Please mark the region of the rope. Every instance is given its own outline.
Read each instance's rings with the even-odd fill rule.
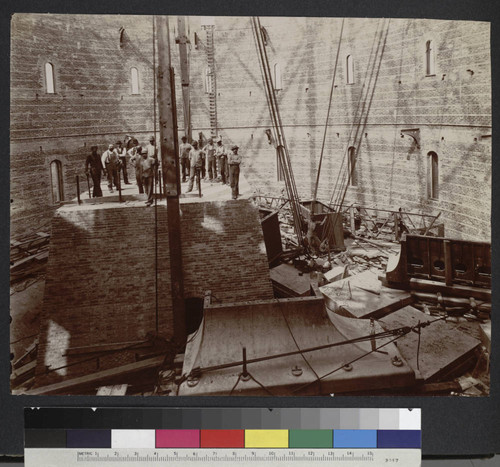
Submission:
[[[300,354],[310,369],[314,374],[317,379],[318,383],[320,380],[319,376],[307,359],[305,357],[295,338],[288,321],[283,310],[281,306],[279,307],[290,334],[297,348],[300,352]],[[281,305],[281,303],[278,299],[278,303]]]
[[[390,25],[390,18],[385,29],[385,38],[384,35],[384,28],[382,25],[375,53],[372,60],[369,61],[357,110],[355,120],[359,120],[357,124],[353,141],[355,149],[355,154],[358,154],[361,143],[359,136],[363,131],[366,126],[371,105],[386,43]],[[356,166],[356,158],[351,165],[350,171],[348,168],[349,164],[347,164],[347,168],[343,173],[341,185],[344,189],[339,189],[335,205],[342,207],[345,199],[350,182]],[[335,216],[334,221],[328,221],[326,229],[327,233],[326,239],[335,231],[335,227],[340,216]],[[342,162],[341,171],[344,164],[345,160],[349,155],[349,143]],[[337,188],[336,182],[329,205],[331,206],[333,197]],[[368,74],[368,68],[372,67],[369,77],[367,86],[366,81]],[[375,41],[378,34],[378,27],[376,33],[372,47],[372,52]],[[358,117],[358,110],[362,100],[363,103]],[[378,68],[374,77],[377,60],[378,60]],[[351,128],[350,140],[355,123]],[[384,37],[383,44],[382,44],[382,37]],[[374,79],[374,85],[371,84]],[[366,84],[366,93],[364,92]],[[366,108],[367,102],[369,107]]]
[[[259,18],[253,17],[251,21],[254,38],[260,61],[266,93],[267,101],[277,140],[277,145],[276,149],[284,177],[286,187],[290,201],[292,210],[295,231],[299,244],[303,244],[302,223],[300,212],[299,199],[292,168],[288,149],[285,137],[277,100],[271,76],[271,71],[264,41],[262,35],[262,29]]]
[[[311,214],[314,214],[314,208],[317,196],[317,192],[318,188],[321,169],[328,126],[329,118],[331,107],[334,88],[337,68],[339,55],[343,32],[345,18],[343,18],[341,28],[339,40],[335,62],[333,75],[330,93],[329,102],[325,124],[321,151],[320,158],[317,175],[315,188],[313,197],[313,201],[311,209]]]

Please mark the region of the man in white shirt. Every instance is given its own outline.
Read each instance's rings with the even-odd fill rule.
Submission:
[[[119,160],[117,151],[114,148],[114,144],[109,144],[108,149],[102,154],[101,159],[102,165],[104,170],[107,175],[109,192],[113,193],[113,183],[115,186],[118,190],[119,182],[119,175],[118,170]]]
[[[216,154],[217,164],[219,168],[220,177],[223,184],[225,184],[228,175],[226,169],[227,161],[227,157],[226,150],[222,142],[221,136],[217,140],[216,150]]]
[[[124,183],[127,185],[131,183],[128,181],[127,160],[127,152],[126,148],[122,146],[122,142],[117,140],[116,145],[116,149],[118,154],[119,160],[119,172],[123,172],[123,177]]]

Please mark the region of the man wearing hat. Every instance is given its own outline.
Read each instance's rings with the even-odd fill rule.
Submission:
[[[113,193],[113,183],[115,186],[118,190],[119,178],[118,168],[119,162],[118,153],[114,148],[114,144],[109,144],[107,150],[102,154],[101,159],[102,165],[107,175],[109,192]]]
[[[190,173],[190,169],[189,154],[192,148],[191,144],[187,143],[187,139],[186,135],[181,137],[182,142],[179,147],[179,153],[180,161],[182,169],[182,182],[186,182],[187,178],[189,178]]]
[[[237,153],[239,148],[237,145],[233,145],[231,149],[232,149],[232,154],[229,154],[228,162],[229,166],[229,170],[230,184],[232,191],[232,199],[237,199],[239,195],[239,175],[240,171],[241,155]]]
[[[193,188],[195,176],[199,185],[200,175],[203,164],[203,154],[204,154],[202,150],[198,149],[198,143],[195,139],[192,144],[193,148],[189,153],[190,165],[190,176],[188,188],[186,192],[187,193],[191,192]]]
[[[102,197],[102,192],[100,184],[101,183],[102,165],[101,158],[97,152],[98,148],[97,146],[91,146],[91,154],[87,157],[85,165],[85,171],[88,180],[89,173],[91,177],[93,182],[93,197]]]
[[[128,180],[127,163],[126,155],[127,157],[127,152],[126,148],[122,146],[122,142],[121,141],[117,141],[116,143],[116,147],[119,159],[119,172],[123,172],[123,179],[125,184],[130,184]]]
[[[217,178],[216,154],[216,147],[213,143],[213,138],[209,138],[208,143],[203,149],[203,151],[207,156],[207,166],[208,176],[209,182]]]
[[[216,143],[216,154],[217,164],[219,168],[220,177],[223,184],[227,183],[226,182],[227,174],[226,168],[227,162],[227,157],[225,147],[223,146],[221,137],[218,137]]]

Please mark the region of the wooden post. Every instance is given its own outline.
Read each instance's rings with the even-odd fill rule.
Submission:
[[[395,240],[398,241],[399,241],[400,237],[399,226],[399,217],[397,212],[394,212],[393,215],[394,220],[394,224]]]
[[[79,177],[80,176],[76,175],[77,194],[78,204],[81,204],[80,192],[80,188]]]
[[[351,234],[354,235],[355,235],[355,224],[354,207],[352,206],[351,205],[349,209],[350,217],[350,222]]]
[[[175,102],[175,88],[174,75],[171,63],[168,16],[157,16],[156,21],[158,52],[158,89],[160,132],[160,138],[163,178],[165,185],[165,193],[167,197],[167,223],[169,243],[171,287],[173,314],[174,340],[180,345],[184,345],[186,338],[186,323],[182,267],[182,259],[179,199],[180,187],[180,178],[178,154],[177,125]]]
[[[451,248],[451,244],[449,240],[444,240],[443,242],[444,248],[445,270],[445,282],[447,286],[451,286],[453,282],[453,271],[452,267]]]

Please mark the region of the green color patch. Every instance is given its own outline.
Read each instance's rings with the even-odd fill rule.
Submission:
[[[333,430],[289,430],[289,448],[333,448]]]

